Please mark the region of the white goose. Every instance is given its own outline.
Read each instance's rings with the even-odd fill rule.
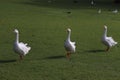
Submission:
[[[107,27],[108,26],[104,25],[104,33],[102,39],[103,44],[107,46],[106,52],[107,51],[111,48],[111,47],[116,45],[117,43],[117,41],[116,43],[112,37],[107,37]]]
[[[27,46],[27,42],[25,45],[23,42],[19,42],[19,32],[16,28],[14,31],[16,36],[14,44],[14,48],[13,46],[15,52],[19,54],[20,56],[20,60],[24,59],[23,58],[23,56],[24,56],[28,53],[31,48],[32,47]]]
[[[71,42],[70,38],[71,34],[71,29],[69,27],[67,30],[68,34],[67,38],[64,44],[64,46],[67,52],[66,56],[69,60],[70,57],[70,54],[75,52],[75,47],[76,49],[75,42]]]

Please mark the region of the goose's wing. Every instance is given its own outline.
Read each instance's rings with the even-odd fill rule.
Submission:
[[[112,37],[108,37],[108,40],[113,43],[115,43],[115,41]]]
[[[64,46],[66,50],[71,52],[75,52],[75,46],[76,48],[75,43],[76,42],[68,42],[66,41],[64,45]]]
[[[76,42],[72,42],[72,44],[76,45]]]
[[[113,46],[117,44],[117,42],[115,42],[115,40],[111,37],[107,37],[107,41]]]
[[[25,44],[22,42],[20,42],[19,45],[20,49],[25,53],[23,54],[27,54],[31,48],[32,47],[27,46],[26,42]]]
[[[19,44],[27,46],[29,44],[21,42]]]
[[[76,47],[76,42],[72,42],[72,45],[75,49]]]

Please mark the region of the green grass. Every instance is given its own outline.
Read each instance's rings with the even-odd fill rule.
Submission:
[[[120,22],[120,13],[114,14],[111,11],[115,9],[119,9],[119,5],[115,5],[115,4],[108,0],[104,1],[97,0],[96,6],[91,6],[87,0],[79,1],[79,3],[75,4],[70,0],[56,0],[49,4],[47,0],[1,0],[0,3],[0,80],[119,80],[120,78],[119,73],[120,75],[120,54],[119,45],[114,47],[108,52],[102,52],[106,48],[101,42],[101,38],[103,34],[103,26],[105,23],[108,27],[108,35],[113,37],[119,44],[120,38],[120,32],[119,34],[120,26],[119,28]],[[25,56],[23,61],[18,61],[19,57],[12,49],[15,36],[13,31],[16,27],[20,32],[20,41],[27,42],[32,48],[29,54]],[[76,42],[76,46],[77,46],[75,54],[71,55],[71,61],[69,61],[65,58],[64,41],[66,38],[66,30],[69,26],[72,30],[71,40]],[[99,14],[98,15],[97,11],[101,8],[103,13]],[[67,14],[68,11],[71,11],[71,14]]]

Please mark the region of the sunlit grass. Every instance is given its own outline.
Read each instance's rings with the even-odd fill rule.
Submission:
[[[119,13],[115,14],[112,13],[112,10],[117,7],[110,1],[103,2],[98,3],[94,6],[90,6],[88,2],[80,1],[85,4],[80,3],[74,4],[72,0],[68,1],[60,0],[56,0],[55,2],[49,3],[45,0],[2,0],[0,3],[0,80],[118,80],[120,77],[119,75],[120,71],[119,65],[120,61],[120,57],[119,44],[113,48],[108,52],[104,52],[105,46],[101,42],[101,38],[103,34],[103,25],[108,25],[108,35],[113,37],[119,43],[119,38],[120,34],[119,32],[120,26],[119,28],[120,22],[119,24],[120,18],[119,20],[120,15]],[[19,57],[13,50],[13,44],[15,37],[13,31],[16,27],[20,32],[20,41],[26,42],[31,46],[31,50],[29,54],[25,56],[23,61],[19,61]],[[76,53],[71,55],[71,59],[70,61],[65,58],[64,41],[67,35],[65,30],[69,27],[72,31],[71,40],[76,42]],[[101,14],[98,14],[98,9],[101,8],[102,12]],[[115,7],[110,8],[112,4]],[[106,4],[107,2],[111,4],[110,5]],[[69,14],[66,12],[72,12]]]

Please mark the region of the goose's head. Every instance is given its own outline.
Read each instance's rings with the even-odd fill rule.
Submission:
[[[71,32],[71,29],[69,28],[68,27],[67,32]]]
[[[14,29],[14,33],[18,33],[20,32],[16,29]]]
[[[107,26],[105,24],[104,27],[105,31],[107,28]]]

